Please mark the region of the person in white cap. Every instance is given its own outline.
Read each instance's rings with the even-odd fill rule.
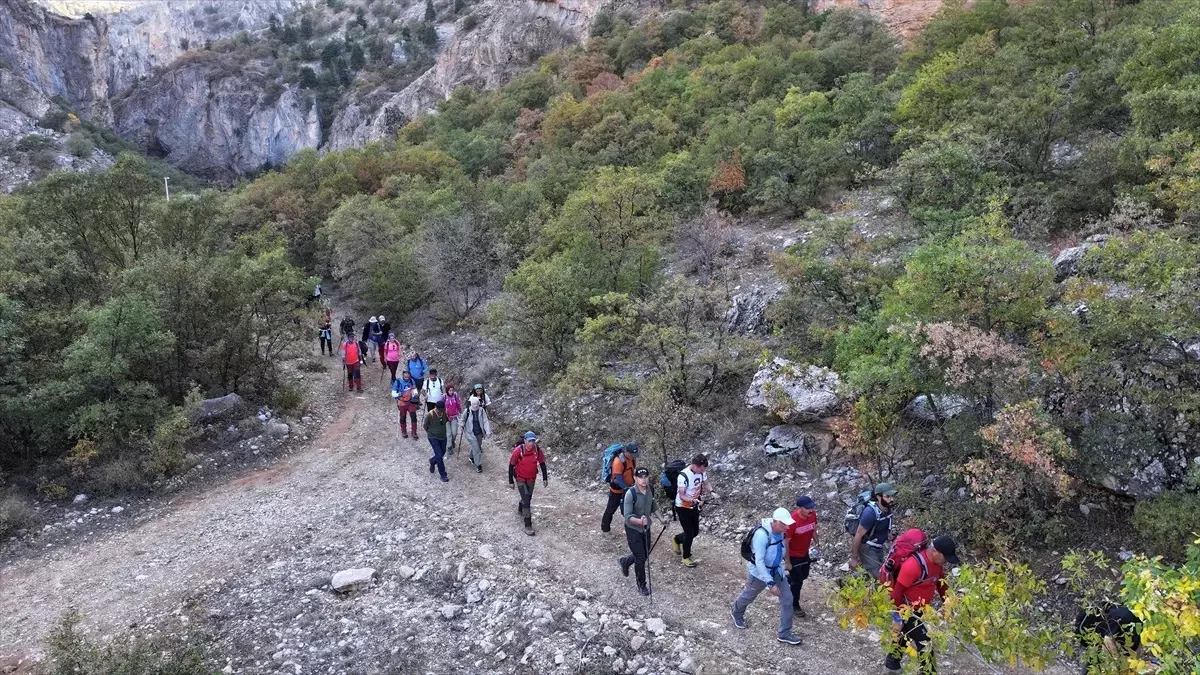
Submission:
[[[780,601],[780,623],[777,637],[779,641],[794,645],[801,645],[802,639],[792,633],[793,613],[792,597],[784,566],[785,533],[794,520],[786,508],[777,508],[770,518],[763,519],[743,540],[742,554],[747,560],[748,575],[744,589],[731,608],[731,615],[735,628],[746,629],[747,625],[744,617],[746,608],[766,589]]]

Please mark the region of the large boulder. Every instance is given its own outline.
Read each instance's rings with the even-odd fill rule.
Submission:
[[[1055,271],[1055,282],[1061,282],[1078,273],[1081,265],[1088,251],[1094,247],[1102,245],[1108,239],[1107,235],[1093,235],[1080,245],[1062,250],[1054,259],[1053,264]]]
[[[803,452],[807,450],[808,437],[806,433],[799,427],[792,425],[780,425],[774,427],[770,430],[764,443],[764,453],[769,456],[788,455],[798,451]]]
[[[335,573],[331,580],[331,585],[334,591],[342,593],[348,593],[371,585],[376,575],[375,569],[371,568],[352,568]]]
[[[726,322],[729,330],[744,334],[752,333],[758,330],[763,326],[767,307],[780,296],[780,289],[754,288],[748,291],[734,295],[729,309],[726,314]]]
[[[756,373],[746,394],[746,403],[749,408],[762,410],[776,415],[785,422],[792,424],[816,420],[833,414],[843,405],[843,398],[838,392],[840,380],[838,374],[828,369],[810,365],[797,364],[783,358],[775,358]]]
[[[923,394],[914,398],[904,409],[904,414],[911,419],[933,422],[953,419],[969,408],[969,401],[963,397],[952,394]]]
[[[237,393],[231,393],[224,396],[203,400],[193,416],[193,422],[212,422],[222,418],[233,417],[243,409],[244,401]]]

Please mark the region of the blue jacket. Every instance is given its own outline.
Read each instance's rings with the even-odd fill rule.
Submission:
[[[407,389],[415,389],[416,383],[411,379],[406,380],[401,377],[395,380],[392,384],[392,397],[399,399]]]
[[[782,563],[784,535],[775,535],[771,529],[772,519],[764,519],[754,533],[751,543],[751,547],[755,562],[747,562],[748,571],[750,575],[764,582],[769,586],[773,586],[782,575]]]
[[[427,371],[427,362],[422,358],[408,359],[406,366],[409,373],[414,379],[423,379]]]

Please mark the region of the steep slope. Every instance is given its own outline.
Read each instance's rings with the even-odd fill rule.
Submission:
[[[103,122],[111,121],[107,75],[109,54],[106,24],[92,19],[72,19],[52,14],[24,0],[0,0],[0,99],[33,119],[39,118],[51,108],[53,98],[59,97],[84,116]]]

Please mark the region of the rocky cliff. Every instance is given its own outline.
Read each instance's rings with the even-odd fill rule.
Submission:
[[[838,7],[864,9],[880,16],[893,32],[906,37],[913,35],[941,8],[944,0],[809,0],[809,8],[817,13]]]
[[[51,107],[53,98],[59,97],[82,114],[102,122],[110,122],[111,114],[108,102],[109,91],[106,75],[109,53],[105,23],[90,19],[73,19],[54,15],[24,0],[0,0],[0,99],[31,118],[38,119]]]

